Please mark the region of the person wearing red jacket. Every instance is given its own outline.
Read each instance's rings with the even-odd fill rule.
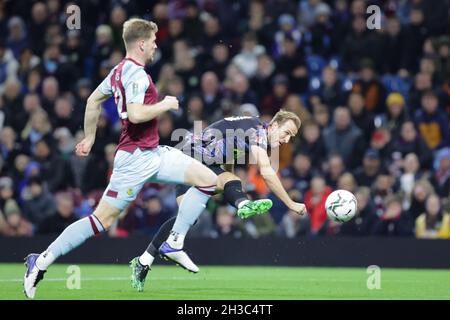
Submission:
[[[320,176],[317,176],[312,179],[310,189],[306,192],[304,202],[311,219],[311,234],[315,235],[322,234],[326,232],[326,228],[327,216],[325,208],[325,202],[328,196],[333,190],[328,186],[327,186],[324,178]]]

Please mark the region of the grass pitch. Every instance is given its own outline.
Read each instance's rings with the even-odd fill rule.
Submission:
[[[214,266],[202,267],[199,274],[191,274],[176,266],[154,266],[148,275],[144,293],[138,293],[130,285],[130,268],[125,265],[79,265],[81,278],[80,289],[68,289],[67,285],[76,285],[72,273],[67,273],[69,265],[57,264],[50,268],[38,288],[36,299],[55,299],[59,300],[74,299],[119,299],[123,300],[150,299],[168,300],[185,299],[212,299],[225,300],[247,299],[251,300],[276,299],[421,299],[450,299],[450,270],[381,269],[381,290],[368,290],[367,285],[368,275],[365,268],[313,268],[301,267],[297,268],[283,267],[224,267]],[[22,264],[0,264],[0,299],[25,299],[22,289],[22,279],[25,268]]]

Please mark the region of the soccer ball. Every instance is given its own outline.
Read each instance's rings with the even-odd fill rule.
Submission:
[[[328,217],[332,220],[336,222],[346,222],[352,219],[355,215],[357,211],[357,201],[355,196],[351,192],[344,190],[336,190],[330,194],[327,198],[325,203],[325,207]]]

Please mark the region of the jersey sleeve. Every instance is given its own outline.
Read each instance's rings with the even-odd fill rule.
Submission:
[[[114,71],[114,67],[100,84],[98,87],[98,90],[103,94],[108,96],[113,94],[112,90],[111,79],[112,76]]]
[[[251,128],[250,131],[249,139],[250,145],[256,145],[264,149],[267,149],[268,143],[267,134],[266,130],[262,127],[259,127],[255,128]]]
[[[134,103],[139,103],[143,104],[146,92],[150,84],[148,76],[144,69],[139,69],[134,75],[130,77],[125,86],[126,104]]]

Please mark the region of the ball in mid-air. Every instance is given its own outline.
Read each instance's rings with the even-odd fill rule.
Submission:
[[[326,200],[325,207],[328,216],[331,220],[342,223],[351,220],[355,215],[357,211],[357,201],[355,196],[351,192],[344,190],[336,190],[329,195]]]

